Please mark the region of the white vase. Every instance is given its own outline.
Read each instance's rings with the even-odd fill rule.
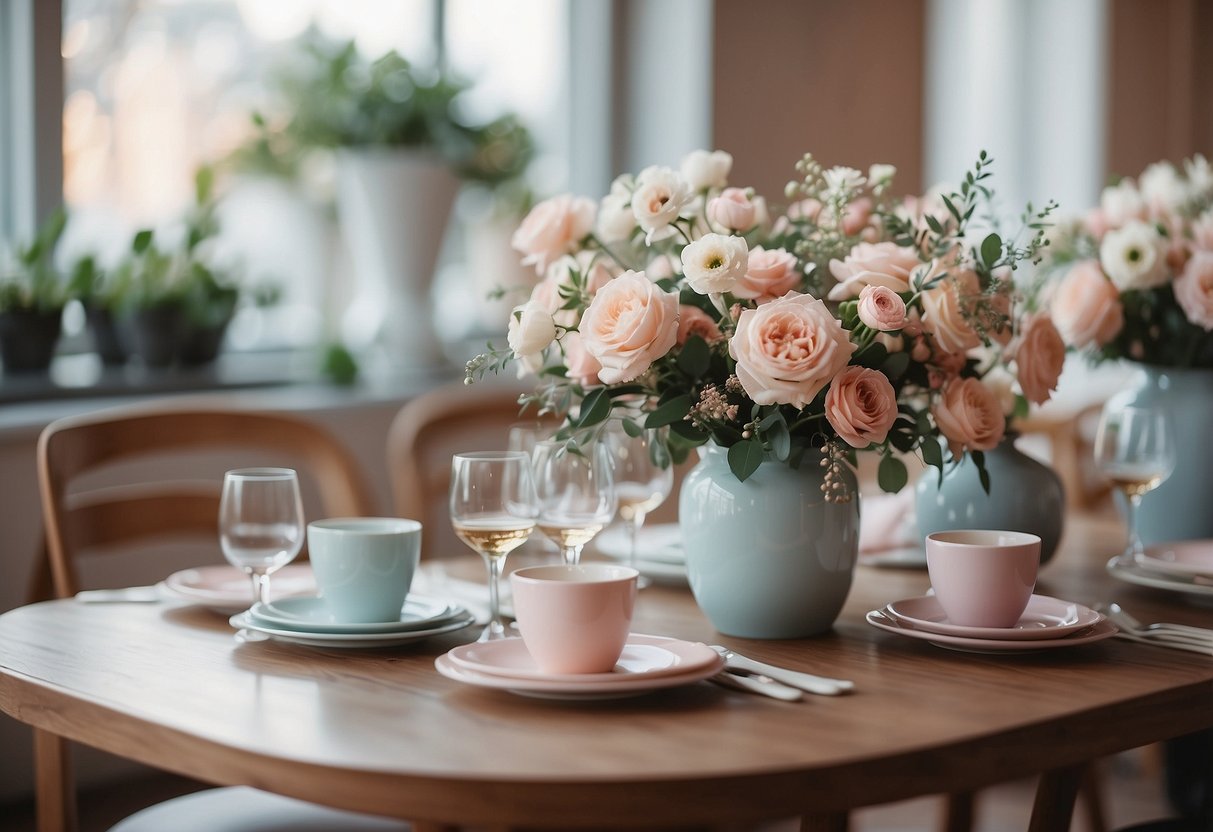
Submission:
[[[446,163],[434,154],[410,149],[370,147],[342,149],[337,156],[337,202],[342,231],[348,245],[357,287],[342,324],[347,343],[356,348],[381,345],[391,366],[406,369],[434,367],[444,363],[443,350],[434,330],[431,291],[436,264],[460,182]]]

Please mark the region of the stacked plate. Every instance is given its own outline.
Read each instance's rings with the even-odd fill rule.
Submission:
[[[641,574],[657,582],[686,585],[687,580],[686,561],[682,545],[680,529],[677,523],[642,525],[637,536],[637,558],[635,566]],[[630,542],[627,527],[621,524],[605,529],[594,542],[597,550],[607,557],[627,563],[630,556]]]
[[[707,645],[665,637],[631,634],[613,672],[590,674],[550,674],[539,671],[521,638],[508,638],[462,645],[437,658],[434,665],[441,674],[459,682],[481,687],[504,689],[520,695],[554,699],[604,699],[636,696],[650,691],[693,683],[714,675],[723,669],[725,660]]]
[[[210,565],[183,570],[172,574],[156,587],[169,599],[206,607],[228,616],[248,609],[254,601],[250,577],[242,570],[230,565]],[[306,564],[290,564],[273,573],[271,577],[271,591],[275,598],[313,594],[317,591],[312,568]]]
[[[316,596],[300,596],[255,604],[251,609],[230,617],[231,626],[260,632],[276,640],[309,646],[332,648],[363,648],[396,646],[460,629],[473,623],[474,618],[464,607],[426,596],[410,594],[405,601],[398,620],[389,622],[359,623],[336,622],[332,618],[323,599]]]
[[[1130,563],[1120,556],[1108,561],[1107,568],[1110,575],[1126,582],[1185,593],[1195,596],[1213,597],[1213,540],[1195,540],[1166,543],[1149,546]]]
[[[950,623],[935,596],[927,595],[893,602],[878,610],[871,610],[866,617],[867,622],[881,629],[908,637],[926,640],[938,646],[956,650],[985,653],[1023,652],[1062,648],[1092,643],[1115,635],[1117,628],[1105,619],[1103,615],[1080,604],[1041,595],[1032,595],[1023,615],[1013,628],[966,627]]]

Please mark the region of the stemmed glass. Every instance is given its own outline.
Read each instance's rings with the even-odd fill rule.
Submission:
[[[227,561],[247,572],[252,581],[254,605],[266,602],[269,596],[269,575],[295,558],[301,549],[304,538],[304,518],[297,475],[294,470],[285,468],[250,468],[229,471],[225,474],[219,512],[219,527],[221,548]],[[266,638],[265,634],[241,628],[236,634],[237,641],[260,641]]]
[[[618,425],[612,425],[607,434],[612,453],[619,515],[627,526],[629,542],[628,565],[637,569],[638,551],[638,535],[648,513],[663,503],[673,489],[673,470],[668,466],[663,468],[653,462],[650,452],[650,445],[654,438],[647,432],[634,437],[629,435]],[[641,579],[639,586],[648,586],[648,579]]]
[[[1118,406],[1109,404],[1102,412],[1094,447],[1095,463],[1100,470],[1126,498],[1126,517],[1128,529],[1128,545],[1117,561],[1127,566],[1144,550],[1136,526],[1137,510],[1144,495],[1155,489],[1171,474],[1176,462],[1174,430],[1168,413],[1162,409],[1130,406]]]
[[[533,460],[540,513],[537,527],[560,547],[565,564],[574,566],[578,563],[582,549],[613,517],[617,507],[609,449],[605,442],[595,442],[585,448],[571,449],[563,442],[547,440],[536,443]]]
[[[449,508],[454,529],[459,538],[484,558],[487,569],[491,619],[478,640],[485,641],[506,637],[506,630],[500,614],[499,587],[501,572],[507,555],[527,540],[534,528],[538,513],[530,459],[524,452],[508,451],[504,452],[473,452],[456,454],[453,458]]]
[[[525,453],[529,456],[533,455],[536,443],[549,439],[555,430],[543,422],[536,420],[531,421],[514,423],[509,426],[507,449],[511,451],[520,451]]]

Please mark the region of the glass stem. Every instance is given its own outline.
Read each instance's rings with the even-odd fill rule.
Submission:
[[[506,636],[505,626],[500,614],[499,584],[504,557],[491,557],[483,554],[486,563],[488,574],[490,617],[486,631],[489,638],[500,638]]]
[[[252,582],[253,590],[254,605],[266,603],[268,596],[269,574],[252,571],[250,577]]]
[[[1143,551],[1143,545],[1137,531],[1137,519],[1138,509],[1142,500],[1142,496],[1138,494],[1129,494],[1127,498],[1127,508],[1126,513],[1128,540],[1126,555],[1131,559]]]
[[[629,542],[629,554],[628,565],[636,569],[638,557],[638,533],[645,520],[645,513],[637,511],[633,515],[627,522]]]
[[[563,560],[566,566],[574,566],[578,565],[583,546],[570,546],[562,549]]]

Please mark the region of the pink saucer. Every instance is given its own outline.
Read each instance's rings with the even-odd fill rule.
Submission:
[[[551,674],[540,671],[521,638],[509,638],[461,645],[449,651],[446,655],[453,664],[477,673],[514,679],[529,679],[560,682],[588,682],[614,684],[643,677],[649,679],[692,672],[716,664],[717,653],[704,644],[665,637],[634,634],[629,635],[622,654],[613,672],[588,674]]]
[[[247,610],[254,602],[250,577],[242,570],[227,564],[203,566],[179,571],[167,577],[162,585],[177,599],[205,606],[228,615]],[[312,570],[309,564],[290,564],[272,573],[270,577],[270,598],[274,599],[307,594],[316,594],[317,590]]]
[[[923,631],[968,638],[993,639],[1014,641],[1055,639],[1064,637],[1093,626],[1103,620],[1103,615],[1077,603],[1034,594],[1029,600],[1026,610],[1014,627],[1006,628],[968,627],[949,623],[940,603],[935,596],[922,596],[891,602],[884,610],[893,617],[906,622]]]
[[[1156,571],[1177,575],[1213,578],[1213,540],[1192,540],[1171,542],[1149,546],[1134,558],[1139,566]]]
[[[1110,638],[1118,632],[1117,628],[1105,619],[1087,630],[1059,638],[1030,640],[987,639],[948,635],[927,631],[908,621],[893,616],[882,610],[872,610],[866,614],[865,619],[869,624],[883,630],[912,638],[926,640],[937,646],[966,652],[983,653],[1017,653],[1064,648],[1088,644]]]

